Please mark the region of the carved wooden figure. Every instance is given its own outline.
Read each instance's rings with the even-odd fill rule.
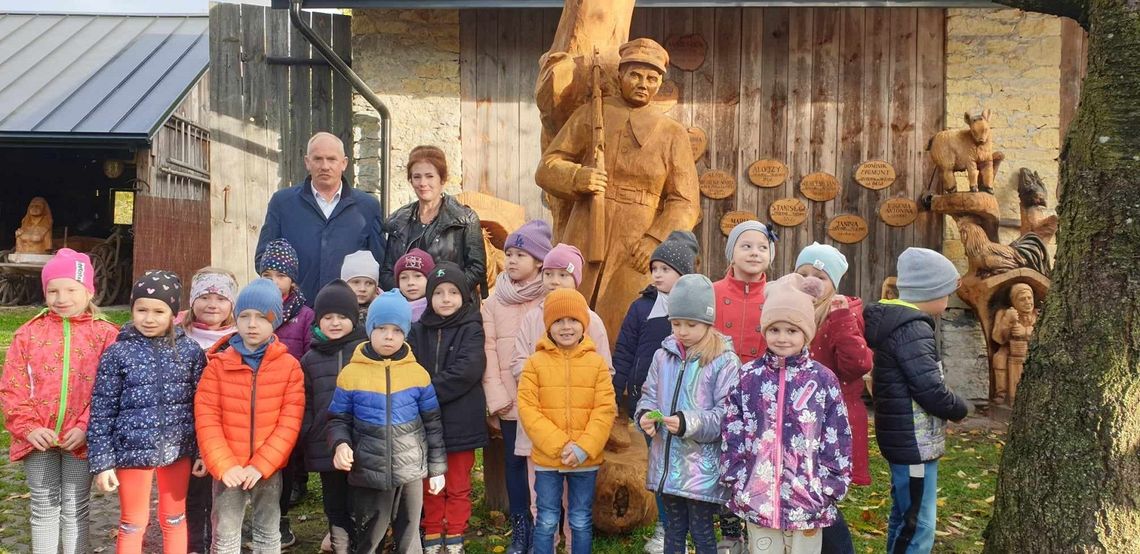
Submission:
[[[943,192],[955,192],[957,187],[954,175],[955,171],[967,171],[970,192],[984,191],[992,194],[995,174],[1004,155],[994,150],[989,120],[991,112],[988,108],[979,115],[966,114],[964,119],[969,128],[958,130],[945,130],[938,133],[929,141],[927,148],[941,178]]]
[[[26,213],[21,222],[21,226],[15,231],[15,252],[34,254],[47,254],[52,248],[52,231],[53,221],[50,209],[45,199],[41,197],[34,197],[29,204]]]
[[[629,305],[648,282],[648,263],[653,250],[674,230],[690,230],[695,225],[700,204],[698,179],[686,128],[649,105],[662,83],[669,56],[658,43],[642,37],[620,46],[620,96],[606,96],[599,111],[589,104],[581,105],[548,145],[536,170],[535,181],[550,196],[570,206],[570,210],[554,211],[554,241],[573,244],[585,253],[598,240],[605,246],[601,263],[587,263],[580,290],[602,318],[613,342]],[[601,113],[604,132],[605,167],[593,167],[596,113]],[[604,194],[605,228],[601,234],[592,229],[591,203],[596,194]]]
[[[1012,405],[1016,395],[1016,389],[1022,375],[1024,364],[1027,357],[1029,340],[1032,335],[1037,319],[1033,289],[1028,284],[1018,283],[1011,287],[1009,293],[1010,307],[997,312],[994,317],[991,340],[1000,345],[993,356],[992,363],[995,402]]]

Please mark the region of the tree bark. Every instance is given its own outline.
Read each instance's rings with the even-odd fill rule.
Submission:
[[[1140,0],[1000,0],[1005,5],[1047,13],[1073,15],[1089,29],[1089,63],[1078,114],[1064,143],[1061,159],[1060,229],[1053,286],[1048,295],[1013,411],[1009,439],[1001,463],[993,517],[986,532],[986,553],[1028,552],[1136,552],[1140,529],[1140,327]]]

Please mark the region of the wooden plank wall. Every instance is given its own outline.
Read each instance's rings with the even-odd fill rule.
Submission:
[[[287,11],[243,4],[214,4],[210,11],[211,123],[211,160],[210,207],[212,264],[234,271],[242,284],[254,276],[253,257],[268,201],[273,192],[302,180],[307,175],[303,161],[308,139],[314,132],[325,130],[338,135],[346,144],[347,153],[351,158],[351,87],[334,72],[290,24]],[[304,12],[311,27],[345,59],[351,59],[349,16]],[[269,56],[319,60],[316,64],[283,65],[266,63]],[[353,183],[351,159],[345,177]]]
[[[718,226],[723,213],[747,209],[766,222],[768,205],[779,198],[798,197],[809,206],[807,222],[795,228],[781,228],[770,276],[788,273],[800,248],[814,241],[834,243],[826,235],[827,222],[837,214],[860,214],[869,224],[869,237],[856,245],[838,245],[852,263],[840,290],[867,299],[877,299],[883,279],[894,272],[895,257],[908,246],[940,247],[942,219],[923,213],[911,227],[893,228],[880,222],[876,210],[884,199],[901,196],[917,199],[934,170],[924,150],[927,140],[944,125],[944,11],[940,9],[888,8],[672,8],[635,10],[630,38],[646,36],[664,44],[669,36],[699,33],[709,45],[705,63],[692,73],[672,68],[666,78],[678,85],[681,101],[668,113],[684,125],[703,128],[709,139],[707,154],[696,161],[699,174],[716,168],[737,176],[737,194],[723,200],[702,199],[702,220],[698,227],[706,273],[717,279],[725,272],[724,237]],[[549,46],[558,21],[559,10],[472,10],[461,12],[461,84],[464,187],[489,193],[526,206],[528,218],[548,217],[532,175],[539,159],[539,123],[532,94],[538,57]],[[899,179],[885,191],[870,191],[853,182],[854,167],[868,159],[885,159],[895,166]],[[789,165],[790,177],[780,188],[760,189],[747,182],[747,168],[760,158],[776,158]],[[831,202],[813,202],[799,194],[799,180],[817,170],[838,176],[841,194]]]

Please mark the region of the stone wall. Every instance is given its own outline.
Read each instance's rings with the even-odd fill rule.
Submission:
[[[1013,10],[949,9],[947,13],[946,76],[946,125],[951,128],[965,128],[964,114],[988,108],[992,111],[991,124],[996,149],[1004,152],[1005,158],[995,178],[995,194],[998,198],[1003,220],[1019,220],[1018,177],[1020,168],[1026,167],[1038,172],[1048,188],[1048,206],[1055,209],[1060,139],[1061,22],[1059,18]],[[955,296],[950,308],[941,321],[943,359],[948,386],[967,398],[984,399],[988,396],[988,369],[984,339],[977,317]],[[952,218],[946,218],[943,251],[963,273],[967,270],[967,261]],[[999,232],[1001,241],[1006,244],[1019,236],[1016,228],[1002,227]],[[957,177],[962,190],[967,186],[964,172]]]
[[[457,10],[362,9],[352,11],[352,32],[353,68],[387,106],[393,119],[389,194],[389,207],[393,210],[413,200],[414,196],[407,183],[405,165],[409,151],[419,144],[435,144],[446,153],[449,164],[448,193],[458,193],[462,175],[460,140],[459,15]],[[378,114],[364,98],[354,94],[354,139],[353,149],[358,183],[369,190],[380,190],[380,125]]]
[[[1005,158],[995,178],[995,193],[1001,206],[1003,219],[1019,220],[1017,189],[1019,169],[1024,166],[1038,172],[1049,189],[1048,206],[1055,207],[1060,140],[1061,18],[1014,10],[949,9],[947,13],[946,78],[946,125],[951,128],[964,128],[963,114],[988,108],[992,110],[991,125],[996,149],[1005,153]],[[964,253],[952,221],[948,217],[943,251],[963,272],[967,269]],[[1017,237],[1016,229],[1002,228],[1001,240],[1006,243]],[[959,177],[959,186],[965,190],[966,180],[963,172]]]

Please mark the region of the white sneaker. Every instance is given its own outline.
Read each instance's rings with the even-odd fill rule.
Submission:
[[[327,532],[322,541],[320,548],[321,552],[333,552],[331,541],[331,534]]]
[[[423,545],[423,554],[441,554],[443,549],[443,545],[441,544]]]
[[[744,554],[745,552],[743,540],[739,539],[723,539],[717,543],[717,554]]]
[[[664,550],[665,531],[662,525],[658,524],[655,528],[654,534],[648,539],[643,549],[646,554],[663,554]]]
[[[445,547],[447,554],[465,554],[464,543],[454,543],[445,545]]]

